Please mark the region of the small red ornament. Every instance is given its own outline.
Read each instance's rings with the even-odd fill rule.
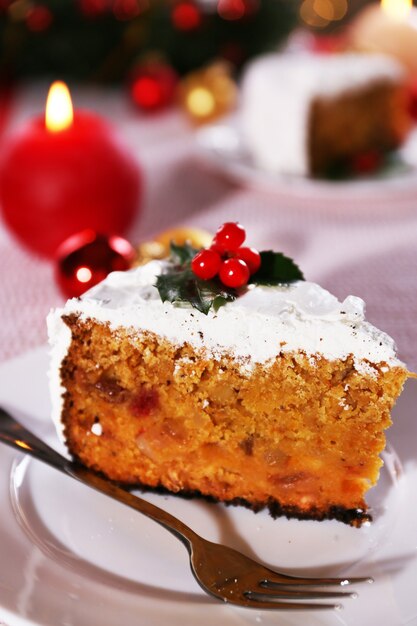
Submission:
[[[131,244],[125,239],[116,235],[110,236],[98,234],[90,228],[68,238],[60,247],[57,253],[55,272],[57,282],[63,294],[67,297],[78,297],[90,288],[100,282],[112,271],[123,271],[130,268],[135,258],[135,251]]]
[[[245,262],[237,258],[229,258],[223,262],[219,273],[219,277],[222,283],[228,287],[235,288],[241,287],[248,282],[250,275],[249,268]]]
[[[178,76],[171,66],[167,64],[157,63],[139,65],[134,71],[130,84],[130,95],[135,105],[143,111],[153,112],[163,109],[172,104],[175,98],[178,81]]]
[[[180,2],[179,2],[173,7],[171,15],[173,24],[178,30],[187,31],[194,31],[202,24],[202,16],[199,8],[192,0],[185,0]]]

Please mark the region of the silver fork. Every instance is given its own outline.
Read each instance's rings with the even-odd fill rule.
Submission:
[[[189,552],[191,569],[197,581],[204,591],[225,603],[257,609],[317,609],[340,608],[340,604],[323,602],[301,602],[305,600],[319,601],[330,598],[355,597],[356,593],[318,589],[317,587],[335,586],[342,587],[353,583],[372,582],[372,578],[311,578],[290,576],[270,569],[233,549],[204,539],[182,522],[167,512],[127,491],[78,463],[68,460],[50,447],[18,422],[0,406],[0,441],[52,466],[56,469],[90,487],[132,508],[157,522],[181,540]]]

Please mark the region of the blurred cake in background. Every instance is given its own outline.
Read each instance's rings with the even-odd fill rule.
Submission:
[[[407,136],[411,126],[407,94],[404,84],[404,71],[397,62],[383,55],[348,53],[344,54],[273,54],[261,57],[250,64],[243,79],[241,113],[243,138],[257,166],[271,172],[303,176],[326,177],[336,172],[353,173],[359,160],[370,155],[381,157],[399,147]]]

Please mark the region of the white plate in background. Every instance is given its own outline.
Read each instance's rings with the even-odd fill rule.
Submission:
[[[414,200],[414,206],[417,210],[417,130],[412,133],[403,148],[397,152],[392,164],[372,175],[342,180],[329,180],[267,172],[257,166],[249,150],[244,143],[237,116],[203,127],[196,132],[197,154],[202,162],[218,173],[246,187],[298,200],[315,201],[322,206],[340,201],[352,204],[372,203],[398,205]]]

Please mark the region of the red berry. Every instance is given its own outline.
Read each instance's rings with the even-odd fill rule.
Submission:
[[[248,283],[250,274],[249,269],[246,263],[240,259],[236,258],[230,258],[223,262],[220,269],[219,276],[222,283],[226,286],[234,288],[238,288]]]
[[[212,246],[213,248],[223,252],[229,252],[236,251],[241,246],[245,239],[246,235],[245,229],[238,222],[226,222],[218,229],[213,241]]]
[[[245,262],[249,269],[250,274],[254,274],[260,268],[261,262],[261,257],[259,253],[255,248],[246,247],[242,247],[237,250],[236,255],[237,258]]]
[[[214,277],[219,271],[221,264],[221,259],[218,253],[214,250],[208,249],[204,249],[197,253],[191,263],[192,270],[196,276],[204,280],[208,280]]]

